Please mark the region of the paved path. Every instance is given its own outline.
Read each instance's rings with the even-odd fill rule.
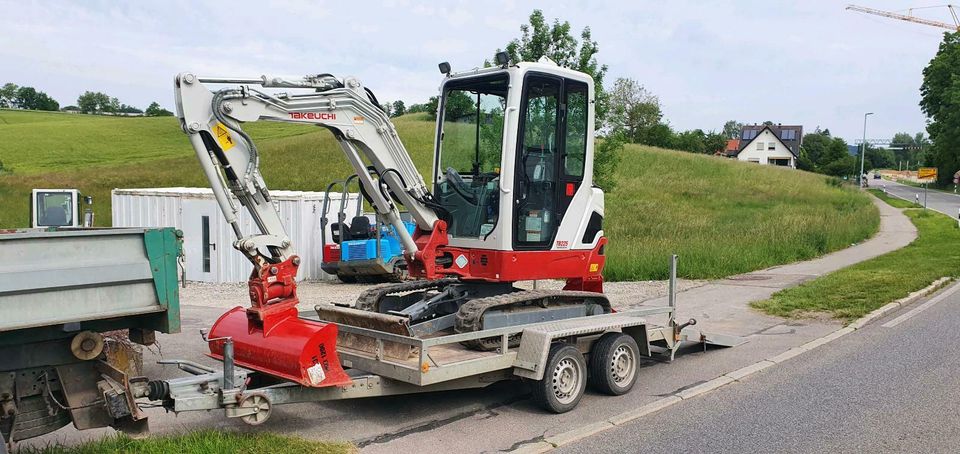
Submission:
[[[475,452],[507,450],[631,410],[683,389],[688,388],[825,335],[838,328],[837,322],[817,320],[787,320],[763,315],[748,308],[751,301],[763,299],[778,290],[904,246],[914,239],[917,233],[907,218],[900,212],[876,200],[881,214],[881,230],[875,237],[856,246],[811,261],[782,266],[708,283],[678,294],[679,315],[697,317],[703,330],[749,337],[750,342],[733,349],[687,349],[672,363],[651,360],[643,363],[640,381],[630,394],[615,398],[588,393],[574,411],[561,415],[546,414],[531,402],[526,388],[520,383],[500,383],[486,389],[326,403],[299,404],[278,407],[268,423],[250,428],[237,421],[225,419],[220,412],[169,415],[158,409],[149,410],[151,431],[160,434],[200,428],[251,431],[269,431],[319,439],[351,440],[367,452]],[[183,334],[160,337],[164,358],[183,358],[211,364],[204,356],[198,330],[209,326],[223,308],[183,306]],[[28,442],[36,447],[56,440],[67,443],[103,436],[107,431],[76,432],[70,428]],[[181,375],[174,368],[152,364],[157,355],[145,359],[145,373],[155,379]],[[663,298],[624,304],[665,305]]]
[[[955,219],[957,218],[960,207],[960,195],[947,192],[932,190],[928,190],[927,195],[927,207],[940,212]],[[871,187],[885,189],[891,195],[913,202],[916,200],[916,195],[919,194],[920,204],[923,204],[924,196],[924,192],[923,188],[918,188],[887,180],[871,180]]]
[[[637,452],[717,452],[957,452],[960,445],[960,391],[955,379],[960,369],[960,332],[956,329],[960,319],[960,283],[929,298],[936,304],[908,319],[902,318],[924,305],[919,303],[874,322],[852,335],[845,336],[824,349],[802,355],[770,369],[701,397],[682,402],[662,412],[605,432],[559,450],[566,453]]]
[[[880,231],[872,238],[862,243],[813,260],[775,267],[744,274],[713,282],[678,294],[678,319],[693,317],[704,323],[704,330],[746,336],[782,322],[779,318],[767,316],[751,309],[748,303],[768,298],[776,292],[848,266],[887,253],[905,246],[914,240],[917,234],[916,228],[902,212],[877,199],[872,199],[880,212],[881,220]],[[642,305],[666,305],[666,298],[658,298],[653,300],[642,302]]]

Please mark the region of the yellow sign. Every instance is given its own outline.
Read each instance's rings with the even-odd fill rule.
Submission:
[[[218,122],[214,125],[213,132],[221,148],[224,152],[235,146],[234,140],[230,134],[229,130],[221,123]]]
[[[597,272],[599,269],[599,264],[595,263],[591,263],[589,267],[589,272]]]
[[[925,167],[918,170],[918,179],[937,179],[937,168],[929,167]]]

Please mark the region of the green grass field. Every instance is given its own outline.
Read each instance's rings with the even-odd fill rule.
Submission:
[[[351,454],[357,452],[356,448],[348,443],[315,442],[298,438],[264,433],[245,434],[206,430],[173,436],[158,436],[135,440],[123,435],[109,436],[100,440],[92,441],[73,446],[52,445],[36,448],[21,448],[15,452],[22,454],[85,454],[118,453],[128,454],[207,453],[226,453],[249,454],[263,453],[302,454]]]
[[[681,254],[680,276],[690,278],[715,278],[814,257],[860,241],[876,232],[880,217],[868,198],[854,190],[830,185],[823,176],[787,169],[754,165],[713,157],[628,144],[617,172],[618,188],[606,198],[605,232],[611,241],[605,275],[610,280],[665,279],[670,253]],[[97,225],[110,225],[110,191],[115,188],[186,186],[207,186],[188,141],[173,118],[123,118],[0,110],[0,161],[13,172],[0,175],[0,228],[29,226],[29,194],[31,188],[76,188],[94,197]],[[262,152],[262,171],[267,182],[273,189],[321,190],[332,180],[344,178],[351,170],[330,133],[315,127],[262,122],[246,126]],[[434,124],[424,113],[394,119],[401,138],[426,178],[430,177]]]
[[[919,236],[913,243],[901,249],[829,274],[795,287],[775,293],[770,299],[753,304],[768,314],[785,317],[801,317],[812,314],[825,313],[846,321],[852,321],[880,307],[925,287],[941,277],[960,277],[960,232],[954,220],[939,213],[917,209],[907,209],[906,213],[917,227]]]

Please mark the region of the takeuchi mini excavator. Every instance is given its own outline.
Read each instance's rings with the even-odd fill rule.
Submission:
[[[250,306],[231,309],[217,320],[207,335],[212,357],[223,358],[227,337],[238,365],[312,387],[343,385],[351,381],[338,360],[337,348],[364,349],[372,347],[346,332],[337,337],[337,325],[348,325],[423,338],[445,333],[466,333],[517,325],[610,313],[611,307],[602,290],[606,240],[603,235],[604,193],[593,184],[595,101],[594,83],[590,75],[557,66],[551,61],[512,63],[501,53],[497,66],[455,73],[443,62],[431,181],[427,183],[420,174],[387,115],[380,108],[374,93],[353,76],[340,79],[328,74],[300,77],[201,77],[187,72],[176,76],[176,107],[183,130],[189,137],[224,216],[239,238],[233,245],[255,265],[249,283]],[[375,286],[365,291],[354,304],[321,304],[315,308],[323,322],[299,317],[295,276],[300,262],[260,172],[261,155],[242,124],[262,120],[312,124],[330,129],[357,175],[366,201],[398,232],[412,281]],[[522,290],[514,285],[520,280],[566,280],[564,290]],[[518,340],[497,337],[467,341],[469,349],[490,350]],[[247,209],[261,234],[244,236],[238,223],[238,211]],[[405,359],[412,347],[396,344],[376,351]],[[403,205],[417,225],[412,235],[405,228],[397,207]]]

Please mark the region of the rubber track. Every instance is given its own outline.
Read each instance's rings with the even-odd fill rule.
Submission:
[[[473,299],[461,305],[455,319],[455,332],[460,333],[476,332],[483,329],[482,322],[484,313],[493,308],[499,308],[516,305],[529,305],[534,304],[559,305],[584,304],[591,301],[601,305],[608,314],[611,309],[609,301],[605,295],[598,293],[582,291],[547,290],[528,290],[489,297]],[[500,345],[500,338],[487,338],[468,341],[463,343],[466,347],[487,351],[497,349]],[[519,346],[520,332],[510,336],[508,343],[510,347]]]
[[[421,290],[436,289],[459,281],[455,278],[446,278],[430,281],[419,280],[396,283],[389,283],[375,286],[368,289],[361,293],[356,302],[355,307],[356,309],[368,311],[377,311],[379,301],[384,297],[394,293],[402,293]]]

